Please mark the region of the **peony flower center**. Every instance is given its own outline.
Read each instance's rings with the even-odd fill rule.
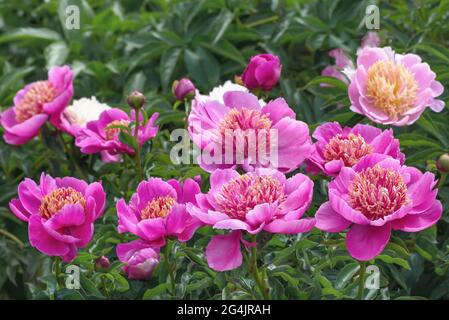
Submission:
[[[158,197],[148,202],[147,206],[141,211],[141,219],[142,219],[165,218],[169,213],[172,207],[176,204],[176,200],[170,196],[166,196],[162,197]]]
[[[351,167],[357,163],[361,158],[373,152],[373,149],[371,145],[366,143],[364,139],[360,134],[356,135],[351,133],[344,137],[343,138],[342,134],[338,134],[332,138],[324,148],[323,153],[325,160],[329,161],[336,160],[342,160],[346,166],[350,166]]]
[[[121,120],[115,120],[110,123],[104,130],[105,134],[107,140],[112,140],[116,139],[121,130],[121,128],[115,126],[121,126],[128,127],[131,121],[123,119]]]
[[[61,210],[65,205],[72,204],[79,204],[85,208],[86,208],[86,201],[82,193],[70,187],[63,187],[54,190],[50,193],[43,197],[39,211],[40,215],[45,218],[48,219]]]
[[[387,216],[396,211],[409,202],[407,195],[407,187],[403,180],[402,176],[396,170],[380,167],[378,164],[373,167],[366,169],[356,174],[349,188],[349,202],[352,208],[361,212],[369,219],[374,220]]]
[[[248,212],[254,208],[258,204],[279,202],[277,204],[282,204],[286,198],[281,183],[276,179],[270,176],[265,175],[261,176],[255,176],[247,174],[234,179],[223,185],[221,190],[215,197],[216,202],[221,211],[227,214],[229,217],[243,220]]]
[[[264,129],[267,130],[271,129],[272,122],[267,115],[258,110],[243,108],[240,111],[234,108],[221,120],[219,127],[220,131],[224,134],[226,130],[240,130],[244,131],[249,129],[258,130]]]
[[[43,112],[43,104],[53,101],[57,94],[55,89],[53,85],[50,81],[37,81],[31,85],[30,89],[26,92],[19,104],[15,106],[16,121],[20,123],[24,122],[34,116],[39,114]]]
[[[412,73],[401,64],[393,61],[379,61],[371,66],[367,72],[366,95],[375,107],[385,112],[388,116],[393,117],[400,116],[413,107],[416,100],[418,86]]]

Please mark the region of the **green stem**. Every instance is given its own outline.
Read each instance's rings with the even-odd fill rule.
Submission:
[[[249,270],[253,277],[256,282],[257,285],[262,294],[263,298],[266,300],[270,300],[269,288],[266,285],[266,280],[260,275],[257,264],[257,245],[255,245],[251,248],[251,254]],[[252,241],[256,244],[256,235],[252,235]]]
[[[62,145],[65,152],[68,156],[71,161],[74,165],[76,170],[85,181],[89,180],[87,176],[80,166],[77,161],[74,153],[72,148],[66,144],[66,143],[61,133],[58,131],[57,135]]]
[[[175,278],[173,273],[173,269],[169,260],[169,247],[168,242],[167,244],[164,251],[164,259],[166,267],[168,270],[170,281],[171,289],[171,293],[174,297],[175,293]]]
[[[273,22],[279,19],[280,18],[276,15],[274,16],[273,16],[266,18],[250,23],[246,24],[246,27],[249,28],[255,27],[260,25]]]
[[[366,265],[366,261],[360,261],[359,281],[358,294],[357,299],[359,300],[363,300],[363,296],[365,284]]]
[[[448,173],[442,173],[438,184],[438,189],[441,190],[444,185],[445,184]]]
[[[0,227],[0,234],[4,235],[4,236],[9,238],[18,244],[20,248],[23,248],[24,246],[23,242],[14,235],[7,231],[8,230],[2,229]]]
[[[59,280],[61,272],[61,262],[60,258],[56,256],[53,260],[53,270],[56,281],[56,291],[60,290],[61,286],[60,287],[60,282]]]
[[[139,120],[140,110],[136,108],[135,123],[135,130],[134,134],[136,146],[135,149],[135,155],[136,169],[137,177],[139,182],[143,180],[143,175],[141,159],[141,146],[140,146],[138,138],[140,124],[139,126]]]

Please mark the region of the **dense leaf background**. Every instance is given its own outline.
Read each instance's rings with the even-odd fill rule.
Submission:
[[[324,67],[332,62],[327,54],[332,48],[341,47],[354,57],[366,30],[363,20],[366,6],[373,1],[299,0],[246,1],[236,0],[151,1],[55,0],[46,1],[23,0],[19,1],[0,1],[0,106],[9,107],[16,92],[28,82],[45,78],[48,66],[69,64],[75,72],[75,98],[95,96],[109,105],[126,108],[126,95],[135,89],[145,92],[148,101],[145,106],[147,113],[160,112],[161,131],[145,152],[145,167],[147,176],[186,178],[201,174],[206,190],[209,177],[196,166],[176,166],[169,161],[170,130],[185,127],[185,115],[182,105],[175,108],[170,89],[173,80],[188,75],[203,93],[242,72],[250,56],[263,52],[271,52],[280,56],[283,65],[282,80],[269,97],[285,96],[299,119],[307,122],[312,130],[320,123],[331,120],[350,125],[367,120],[350,112],[346,88],[340,84],[325,88],[318,86],[324,79],[316,78]],[[138,299],[184,298],[193,299],[251,299],[260,297],[245,267],[228,273],[216,273],[208,268],[203,255],[204,247],[213,231],[205,227],[187,244],[172,243],[172,261],[176,266],[176,290],[174,295],[168,294],[167,269],[161,264],[148,282],[127,281],[115,256],[115,245],[129,238],[116,232],[115,199],[122,197],[129,198],[137,183],[132,165],[102,164],[98,157],[82,155],[74,148],[76,160],[91,181],[102,180],[108,194],[108,206],[105,216],[96,223],[95,235],[89,247],[82,251],[73,263],[82,268],[81,291],[61,289],[55,294],[62,299],[101,299],[105,298]],[[0,141],[0,299],[26,298],[45,299],[54,294],[55,280],[50,271],[52,261],[29,246],[26,225],[10,213],[7,202],[16,195],[17,184],[25,177],[36,179],[43,170],[55,176],[71,175],[80,177],[80,172],[73,167],[56,136],[43,130],[45,146],[35,140],[21,147],[11,147]],[[266,271],[274,299],[343,299],[356,297],[358,264],[347,254],[343,237],[314,230],[311,234],[258,239],[263,245],[260,262]],[[366,299],[437,299],[449,297],[449,230],[448,226],[449,188],[445,185],[438,194],[445,208],[443,217],[437,226],[416,234],[395,234],[387,248],[374,262],[381,270],[381,289],[367,292]],[[383,45],[391,46],[399,52],[416,52],[429,63],[446,89],[443,98],[448,104],[449,66],[449,2],[435,0],[379,1],[381,22],[379,31]],[[441,154],[449,151],[449,118],[447,110],[438,115],[428,110],[414,126],[395,130],[407,159],[407,164],[437,173],[434,160]],[[70,4],[78,5],[81,11],[81,30],[66,30],[65,25],[65,8]],[[311,216],[326,198],[326,181],[315,180],[314,203],[307,214]],[[93,263],[101,255],[107,255],[113,263],[108,270],[96,270]],[[69,145],[71,137],[63,137]]]

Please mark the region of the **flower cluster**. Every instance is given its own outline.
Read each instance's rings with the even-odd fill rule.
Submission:
[[[259,233],[282,234],[297,234],[311,231],[314,227],[330,233],[346,233],[347,248],[351,256],[362,261],[373,259],[382,252],[389,240],[392,231],[417,232],[435,224],[442,216],[442,204],[437,198],[436,180],[433,174],[404,165],[405,157],[391,128],[383,130],[367,124],[343,127],[337,121],[320,124],[310,137],[308,124],[298,120],[295,112],[281,96],[273,100],[259,99],[258,92],[271,90],[278,83],[282,68],[279,57],[270,54],[253,56],[240,78],[241,85],[228,82],[203,96],[187,78],[173,84],[173,93],[180,104],[183,99],[187,109],[191,97],[191,110],[186,120],[190,137],[202,152],[199,158],[199,166],[210,174],[210,188],[205,192],[201,192],[201,182],[196,179],[163,180],[156,177],[138,179],[135,193],[128,199],[120,199],[115,204],[118,220],[118,232],[132,235],[135,240],[117,245],[116,252],[129,279],[144,280],[150,278],[168,241],[188,242],[199,228],[209,226],[222,232],[213,236],[205,249],[205,256],[211,269],[225,271],[237,268],[242,264],[244,251],[257,247]],[[134,157],[140,167],[140,148],[158,133],[157,112],[148,119],[142,110],[145,102],[144,96],[136,91],[128,99],[131,109],[129,113],[97,101],[95,97],[76,100],[69,106],[73,93],[71,69],[65,66],[50,69],[48,80],[31,83],[16,94],[13,106],[2,115],[1,123],[5,130],[4,139],[9,144],[22,144],[34,138],[47,120],[56,128],[73,136],[75,144],[83,154],[100,154],[104,162],[119,161],[121,155]],[[368,34],[359,50],[356,64],[338,48],[329,54],[336,59],[336,65],[323,70],[323,74],[336,77],[346,82],[352,110],[377,123],[400,126],[414,123],[428,106],[439,113],[445,104],[436,98],[442,94],[443,88],[428,65],[415,54],[397,54],[390,48],[380,48],[377,34]],[[18,197],[10,202],[11,212],[29,224],[29,239],[32,246],[47,255],[61,257],[66,263],[75,259],[78,249],[85,247],[92,238],[95,222],[103,214],[106,204],[106,195],[100,182],[89,183],[72,177],[54,178],[42,173],[39,184],[27,178],[18,186]],[[307,174],[320,174],[328,178],[328,201],[320,205],[314,216],[307,212],[312,203],[314,184],[309,176],[298,172],[304,165]],[[124,136],[135,139],[134,144],[127,142]],[[251,270],[257,273],[257,258]]]

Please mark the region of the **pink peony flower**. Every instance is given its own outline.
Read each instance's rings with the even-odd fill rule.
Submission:
[[[321,172],[330,176],[337,176],[343,167],[351,167],[358,163],[364,156],[375,153],[385,154],[397,159],[403,164],[405,159],[404,154],[400,152],[400,147],[399,140],[394,138],[392,129],[384,130],[368,125],[359,124],[352,128],[348,127],[343,128],[336,122],[330,122],[317,127],[313,135],[317,141],[314,145],[314,150],[307,162],[307,171],[315,174]]]
[[[243,82],[248,89],[262,89],[268,91],[272,89],[277,83],[280,77],[282,68],[279,57],[275,55],[269,54],[261,54],[251,57],[250,61],[243,73],[241,77]]]
[[[43,253],[52,256],[60,256],[64,262],[71,262],[76,256],[78,249],[86,246],[92,238],[95,220],[102,216],[105,206],[106,196],[101,184],[97,182],[90,184],[71,177],[53,179],[50,175],[42,174],[39,185],[27,178],[18,185],[18,198],[11,200],[9,205],[11,210],[19,219],[28,222],[29,241],[31,245]]]
[[[430,107],[433,111],[438,112],[442,111],[444,107],[444,102],[435,98],[441,95],[444,89],[440,82],[435,80],[435,74],[426,63],[421,62],[421,58],[414,54],[396,54],[390,47],[380,48],[365,47],[358,53],[357,68],[351,78],[351,83],[348,90],[349,97],[352,103],[351,110],[357,113],[362,114],[377,123],[400,126],[409,125],[415,122],[424,111],[426,107]]]
[[[175,96],[177,100],[183,100],[188,96],[194,96],[195,94],[196,88],[194,84],[192,83],[190,79],[184,78],[182,79],[174,82],[172,88],[172,92],[174,96]]]
[[[130,232],[142,239],[155,245],[160,246],[164,245],[166,237],[175,237],[180,241],[184,242],[189,240],[197,229],[202,225],[200,221],[190,215],[186,210],[185,204],[190,202],[196,203],[195,197],[200,191],[199,185],[192,179],[188,179],[181,183],[173,179],[166,182],[159,178],[152,178],[147,181],[143,181],[138,185],[137,192],[131,198],[128,206],[123,198],[117,202],[116,206],[119,222],[118,229],[119,233]]]
[[[119,260],[125,264],[123,270],[129,279],[146,281],[151,278],[152,274],[160,259],[158,247],[154,247],[147,243],[141,240],[136,240],[129,243],[123,244],[118,244],[116,249]]]
[[[85,128],[78,131],[75,144],[80,148],[83,153],[88,154],[101,153],[102,160],[106,162],[114,162],[119,160],[119,154],[126,153],[134,156],[134,150],[129,146],[123,143],[119,139],[119,134],[121,129],[115,126],[123,126],[128,127],[135,119],[135,113],[133,109],[131,112],[131,117],[126,113],[120,109],[116,108],[112,108],[106,110],[101,113],[98,120],[88,122]],[[158,131],[158,127],[154,125],[159,113],[154,113],[145,125],[139,126],[139,144],[144,145],[150,139],[155,137]],[[134,135],[134,127],[130,133]],[[143,122],[143,117],[139,120]]]
[[[189,132],[194,142],[204,152],[199,158],[199,164],[204,170],[211,172],[216,169],[234,168],[241,164],[244,170],[250,171],[257,167],[269,167],[278,169],[284,172],[288,172],[297,168],[308,156],[312,150],[312,146],[307,124],[296,120],[296,115],[283,98],[276,99],[261,107],[257,97],[252,94],[238,91],[229,91],[223,94],[224,104],[211,100],[207,100],[203,103],[193,103],[191,112],[188,118]],[[247,137],[253,135],[253,140]]]
[[[60,121],[60,125],[61,129],[73,136],[76,137],[78,132],[82,129],[86,128],[87,122],[98,120],[100,115],[104,111],[112,108],[106,104],[100,102],[94,97],[89,98],[83,98],[76,100],[74,100],[72,104],[66,108],[61,115]]]
[[[24,144],[38,135],[40,129],[48,119],[54,125],[59,128],[60,126],[60,115],[69,102],[73,95],[72,72],[68,66],[62,67],[54,67],[49,70],[48,76],[48,80],[38,81],[29,84],[17,93],[13,100],[14,106],[3,112],[1,119],[1,124],[5,130],[4,137],[5,142],[9,144],[18,145]]]
[[[440,218],[442,214],[442,206],[440,201],[436,200],[438,190],[434,189],[436,182],[433,174],[428,172],[423,174],[418,169],[401,165],[400,161],[385,155],[373,154],[365,157],[352,168],[344,167],[336,178],[329,185],[329,201],[322,204],[316,213],[316,227],[327,232],[341,232],[346,229],[350,228],[346,236],[346,245],[351,256],[358,260],[365,261],[372,259],[381,253],[389,241],[392,230],[399,230],[407,232],[418,232],[435,224]]]
[[[197,194],[195,203],[186,204],[188,212],[204,223],[216,229],[229,229],[234,231],[228,234],[214,236],[207,247],[206,252],[206,257],[210,267],[215,270],[220,271],[230,270],[239,267],[243,261],[240,246],[243,230],[254,235],[264,230],[271,233],[294,234],[310,231],[314,226],[315,222],[313,218],[301,218],[311,203],[313,192],[313,182],[306,176],[300,173],[288,179],[281,173],[275,170],[267,169],[257,169],[253,172],[241,175],[236,171],[231,169],[217,170],[211,174],[210,180],[211,188],[207,194]],[[255,245],[245,243],[245,245]]]

